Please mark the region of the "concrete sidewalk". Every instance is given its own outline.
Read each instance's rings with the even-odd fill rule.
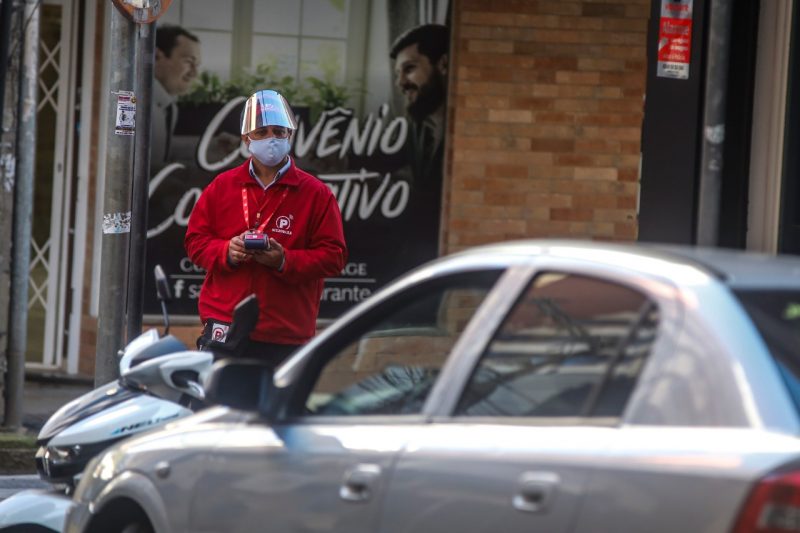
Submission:
[[[79,377],[78,378],[41,374],[28,374],[24,385],[23,406],[23,418],[22,423],[27,432],[37,434],[43,425],[51,415],[63,405],[93,389],[93,382],[91,378]]]
[[[24,386],[22,427],[18,432],[20,436],[20,441],[26,441],[31,446],[39,431],[52,414],[56,412],[61,406],[93,389],[92,379],[88,378],[76,378],[57,375],[39,374],[32,375],[28,374]],[[35,447],[29,447],[20,446],[0,448],[0,475],[23,474],[36,474],[34,455],[36,451]]]

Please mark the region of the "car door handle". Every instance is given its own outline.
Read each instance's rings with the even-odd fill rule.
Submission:
[[[560,480],[558,474],[551,472],[526,472],[520,476],[518,488],[516,494],[513,496],[512,503],[515,508],[520,511],[534,513],[545,513],[551,507],[555,497]]]
[[[348,470],[345,474],[344,480],[339,492],[340,498],[346,501],[355,502],[363,502],[369,500],[380,477],[381,471],[380,466],[373,464],[360,464]]]

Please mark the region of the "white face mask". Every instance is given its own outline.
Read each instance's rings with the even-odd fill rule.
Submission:
[[[263,164],[270,167],[274,167],[281,163],[288,154],[291,148],[289,139],[268,138],[259,140],[250,140],[249,149],[250,153]]]

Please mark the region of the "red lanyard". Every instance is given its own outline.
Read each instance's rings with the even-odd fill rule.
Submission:
[[[259,226],[255,229],[259,232],[262,232],[269,222],[287,195],[288,193],[288,187],[284,187],[283,192],[277,203],[267,218],[259,225],[258,224],[261,212],[264,208],[271,197],[270,195],[256,213],[256,221],[254,226]],[[248,201],[247,187],[243,186],[242,189],[242,199],[244,219],[247,227],[250,228]]]

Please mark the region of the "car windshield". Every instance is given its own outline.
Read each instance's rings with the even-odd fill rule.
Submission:
[[[738,290],[734,291],[756,326],[774,357],[784,380],[796,406],[800,411],[800,292],[791,290]]]

